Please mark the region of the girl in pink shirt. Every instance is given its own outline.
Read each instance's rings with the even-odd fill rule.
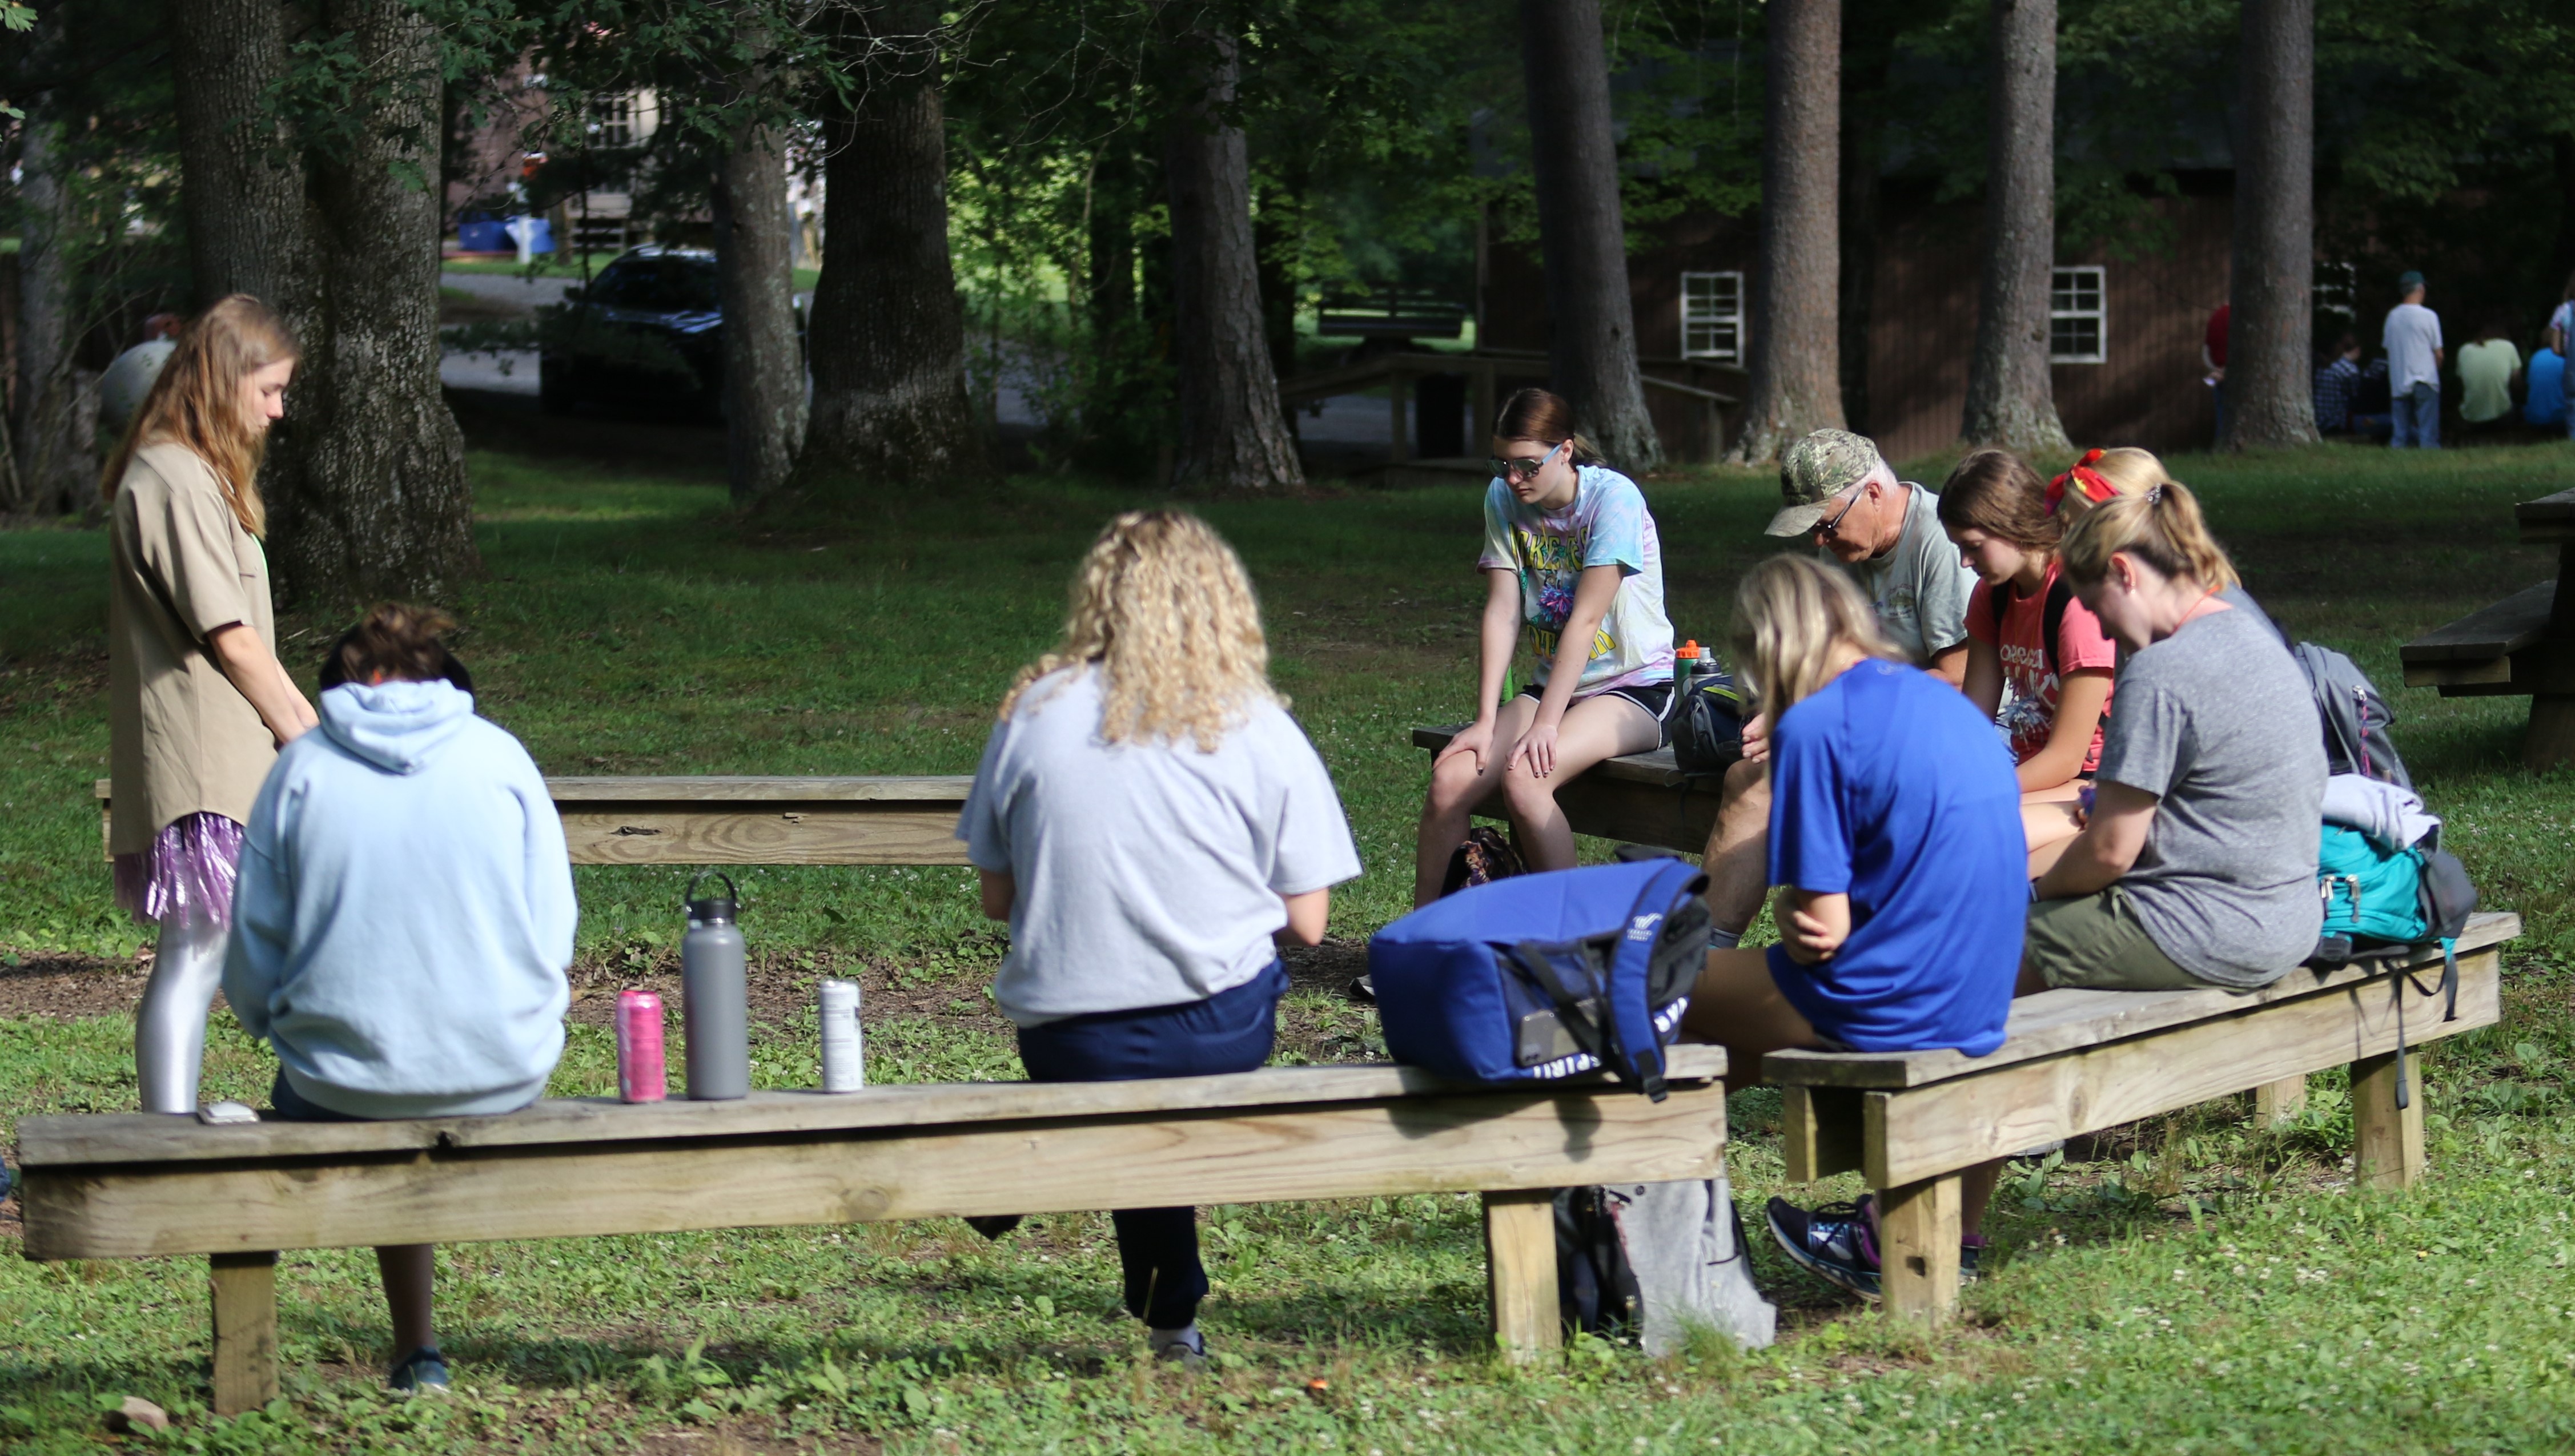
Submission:
[[[2030,466],[2007,450],[1971,451],[1938,493],[1940,522],[1979,581],[1969,598],[1965,621],[1970,643],[1964,691],[1980,710],[1999,717],[2015,761],[2035,875],[2076,828],[2062,804],[2079,796],[2097,765],[2117,660],[2116,648],[2062,580],[2055,550],[2064,524],[2048,505],[2046,485]]]

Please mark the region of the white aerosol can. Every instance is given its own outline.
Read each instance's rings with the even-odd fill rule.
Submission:
[[[860,987],[854,980],[822,979],[819,991],[823,1089],[830,1093],[853,1092],[864,1088],[864,1039],[859,1017]]]

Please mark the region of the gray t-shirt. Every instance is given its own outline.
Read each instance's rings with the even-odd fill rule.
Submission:
[[[1848,568],[1874,605],[1881,630],[1916,666],[1926,666],[1932,657],[1966,642],[1965,611],[1975,580],[1939,522],[1937,493],[1910,482],[1905,483],[1906,515],[1900,539],[1890,552]],[[1838,560],[1819,550],[1825,560]]]
[[[2400,396],[2417,383],[2428,383],[2437,391],[2440,384],[2437,353],[2443,345],[2438,315],[2420,304],[2398,304],[2388,315],[2383,326],[2382,345],[2388,353],[2391,389]]]
[[[1034,683],[990,738],[957,830],[975,866],[1016,876],[1010,950],[994,984],[1002,1010],[1024,1027],[1075,1015],[1195,1002],[1251,980],[1278,955],[1271,937],[1288,919],[1280,896],[1306,893],[1356,876],[1362,867],[1328,772],[1297,724],[1279,706],[1258,704],[1213,753],[1201,753],[1192,740],[1108,743],[1097,735],[1103,704],[1096,671],[1070,668]]]
[[[2121,883],[2154,944],[2183,968],[2214,983],[2249,988],[2267,985],[2312,954],[2321,921],[2316,879],[2326,766],[2319,722],[2308,682],[2274,631],[2255,613],[2235,609],[2202,617],[2131,657],[2119,674],[2097,776],[2156,794],[2160,802],[2145,847]]]

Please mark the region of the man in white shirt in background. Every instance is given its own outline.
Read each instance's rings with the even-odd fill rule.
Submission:
[[[2387,314],[2382,341],[2389,360],[2391,399],[2394,418],[2391,448],[2439,449],[2440,392],[2439,373],[2443,359],[2442,338],[2438,315],[2421,304],[2426,292],[2423,274],[2407,270],[2398,280],[2402,302]]]

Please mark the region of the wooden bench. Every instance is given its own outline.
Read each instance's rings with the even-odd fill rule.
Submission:
[[[1557,1185],[1702,1178],[1718,1171],[1725,1129],[1722,1049],[1678,1046],[1670,1055],[1671,1094],[1660,1104],[1598,1078],[1500,1089],[1450,1085],[1416,1069],[1382,1065],[1274,1068],[1236,1075],[1093,1084],[1002,1083],[888,1086],[857,1093],[756,1092],[746,1100],[628,1105],[608,1099],[549,1100],[504,1117],[218,1126],[151,1114],[29,1116],[19,1123],[25,1256],[40,1260],[212,1256],[214,1407],[223,1414],[259,1407],[278,1393],[274,1267],[278,1250],[902,1220],[932,1217],[1458,1192],[1482,1193],[1492,1327],[1502,1349],[1520,1359],[1559,1344],[1550,1189]]]
[[[1680,772],[1668,747],[1653,752],[1611,758],[1556,786],[1555,800],[1574,832],[1630,842],[1674,848],[1694,855],[1702,851],[1712,834],[1721,795],[1721,781],[1714,776],[1691,777]],[[1410,731],[1413,744],[1434,754],[1463,729],[1461,726],[1417,727]],[[1474,812],[1488,818],[1507,819],[1507,808],[1498,787]]]
[[[965,845],[953,835],[973,778],[962,775],[898,775],[894,776],[567,776],[546,779],[563,822],[572,862],[618,864],[966,864]],[[102,777],[93,786],[101,807],[103,847],[112,842],[112,784]]]
[[[2444,1021],[2439,951],[2375,970],[2295,971],[2260,992],[2051,990],[2014,1001],[2003,1047],[1980,1059],[1949,1050],[1896,1054],[1789,1051],[1765,1057],[1764,1075],[1783,1087],[1783,1152],[1791,1182],[1860,1170],[1879,1198],[1884,1302],[1890,1312],[1939,1319],[1953,1310],[1957,1294],[1961,1172],[1996,1157],[2251,1089],[2282,1085],[2336,1064],[2349,1064],[2356,1129],[2355,1182],[2363,1188],[2400,1189],[2416,1180],[2424,1161],[2420,1083],[2399,1105],[2398,1015],[2407,1047],[2492,1024],[2499,1018],[2499,947],[2521,931],[2517,914],[2476,914],[2458,941],[2457,1019]]]
[[[2521,542],[2532,545],[2556,544],[2560,552],[2558,576],[2453,622],[2400,648],[2406,686],[2436,688],[2443,697],[2524,696],[2533,699],[2524,747],[2525,765],[2536,772],[2575,756],[2575,596],[2561,598],[2556,589],[2575,566],[2575,491],[2566,491],[2514,507]]]

